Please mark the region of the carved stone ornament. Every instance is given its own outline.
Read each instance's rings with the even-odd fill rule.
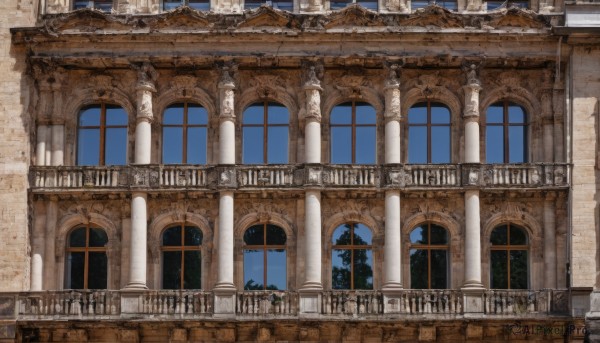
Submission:
[[[137,71],[137,89],[143,88],[152,91],[156,91],[154,84],[158,77],[158,73],[155,69],[149,62],[144,62],[140,64],[134,63],[132,64],[132,68]]]
[[[317,168],[310,168],[308,169],[307,178],[307,184],[314,185],[319,185],[321,184],[322,170]]]
[[[387,0],[385,4],[386,9],[391,12],[408,12],[408,8],[406,4],[406,0]]]
[[[479,170],[475,168],[470,168],[468,172],[467,179],[468,184],[471,185],[478,185],[480,176],[479,175]]]
[[[400,87],[400,82],[399,78],[400,68],[401,68],[399,64],[394,63],[386,67],[387,71],[387,77],[385,83],[385,87],[388,88],[396,88]]]
[[[338,12],[333,12],[329,18],[329,22],[325,26],[326,29],[337,27],[350,26],[364,26],[376,27],[385,26],[384,22],[378,14],[372,12],[357,4],[351,4]]]
[[[350,98],[362,98],[362,88],[364,87],[371,88],[371,84],[369,80],[362,76],[352,75],[345,75],[340,78],[339,83],[334,86],[340,92],[343,97]]]
[[[237,183],[236,182],[236,173],[234,169],[228,168],[224,168],[219,171],[218,185],[224,187],[235,187]]]
[[[270,6],[263,5],[255,11],[257,12],[246,12],[245,15],[247,16],[245,20],[238,24],[237,28],[243,28],[247,27],[251,28],[263,26],[271,27],[275,27],[284,29],[290,27],[289,23],[292,17],[286,12],[273,9],[274,8]]]
[[[196,87],[197,83],[197,78],[193,76],[189,75],[179,75],[174,77],[170,83],[172,89],[176,89],[184,96],[189,96],[192,94],[192,90]]]
[[[276,75],[259,75],[254,77],[250,81],[250,85],[256,89],[256,93],[259,98],[265,98],[272,97],[275,92],[274,87],[285,88],[285,84],[284,80],[280,77]]]

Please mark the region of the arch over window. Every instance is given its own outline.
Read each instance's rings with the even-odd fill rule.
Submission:
[[[243,163],[248,164],[283,164],[288,163],[289,129],[289,112],[287,108],[281,104],[265,101],[250,105],[243,113],[243,122],[242,126],[243,130]]]
[[[194,9],[198,10],[209,11],[210,9],[210,0],[163,0],[163,10],[166,11],[173,10],[181,6],[187,6]]]
[[[523,163],[527,162],[527,119],[526,112],[523,107],[505,100],[505,101],[495,103],[488,107],[486,114],[486,163]]]
[[[208,114],[205,108],[196,104],[185,102],[168,106],[164,111],[163,120],[163,142],[162,160],[164,164],[207,164],[207,142]]]
[[[529,277],[529,269],[528,256],[529,242],[527,233],[524,229],[510,223],[495,227],[490,236],[491,250],[490,256],[491,260],[490,266],[491,288],[498,289],[528,289]]]
[[[448,232],[444,227],[428,222],[415,227],[410,234],[410,264],[411,288],[416,289],[444,289],[448,287],[449,281],[448,273],[449,267],[449,258],[448,249],[449,237]]]
[[[373,264],[372,241],[372,232],[366,225],[359,223],[347,223],[337,227],[333,232],[332,241],[332,289],[373,289]]]
[[[428,101],[415,104],[408,110],[408,163],[417,164],[433,163],[434,164],[451,162],[451,113],[449,108],[445,104]]]
[[[376,164],[376,111],[374,107],[367,103],[353,101],[340,104],[336,106],[332,109],[330,119],[331,141],[330,162],[336,164]]]
[[[202,272],[201,263],[201,248],[203,237],[202,231],[196,227],[183,224],[179,224],[165,229],[162,235],[162,243],[161,247],[162,255],[162,285],[163,289],[201,289],[201,276]]]
[[[127,113],[122,107],[103,103],[84,107],[80,111],[78,125],[77,162],[78,165],[123,165],[127,164],[127,142],[128,120]]]
[[[67,256],[65,267],[65,289],[107,289],[108,264],[107,249],[108,238],[106,232],[102,229],[86,225],[72,230],[68,235]]]
[[[113,0],[74,0],[73,5],[73,9],[75,10],[85,8],[92,8],[103,11],[104,12],[110,12],[113,8]]]
[[[243,239],[244,241],[244,290],[285,290],[287,283],[287,258],[286,247],[287,237],[285,231],[280,227],[270,224],[258,224],[250,227],[245,231]]]

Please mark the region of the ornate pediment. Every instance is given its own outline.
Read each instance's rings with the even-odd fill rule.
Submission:
[[[361,26],[376,27],[385,26],[385,23],[381,19],[377,13],[374,13],[356,4],[353,4],[338,12],[334,12],[329,16],[329,20],[325,25],[326,29],[337,27],[350,26]]]
[[[442,28],[461,28],[464,26],[463,21],[460,16],[444,8],[434,4],[422,9],[418,10],[408,18],[400,22],[400,26],[415,26],[419,27],[436,26]]]
[[[242,22],[238,24],[237,28],[256,27],[269,27],[290,28],[292,25],[291,16],[286,13],[285,12],[273,9],[272,7],[263,5],[255,12],[250,12],[246,14],[248,16]]]
[[[106,14],[98,10],[90,9],[81,9],[65,14],[58,15],[46,21],[45,28],[49,31],[58,31],[75,30],[83,32],[94,32],[100,30],[129,30],[131,27],[127,24],[126,19],[120,18]]]
[[[168,28],[172,29],[193,28],[201,28],[210,26],[210,23],[207,17],[201,12],[186,6],[182,6],[174,10],[148,20],[144,23],[152,29],[164,29]]]
[[[502,15],[497,17],[490,20],[489,25],[495,28],[509,27],[530,28],[542,28],[546,25],[542,19],[542,17],[537,15],[535,12],[515,7],[512,8],[501,10]]]

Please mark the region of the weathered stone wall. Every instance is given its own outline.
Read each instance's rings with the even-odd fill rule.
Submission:
[[[29,116],[29,107],[33,96],[28,79],[25,75],[26,65],[26,52],[24,48],[12,46],[10,30],[11,27],[32,26],[35,22],[36,0],[5,0],[0,3],[0,76],[0,136],[0,238],[0,291],[17,290],[25,290],[29,288],[29,235],[30,227],[27,194],[27,172],[30,159],[29,132],[32,123]]]

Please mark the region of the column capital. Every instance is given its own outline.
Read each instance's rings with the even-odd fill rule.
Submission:
[[[232,90],[236,88],[235,81],[231,75],[231,72],[235,72],[235,67],[229,66],[223,66],[221,69],[221,77],[218,84],[218,88],[228,90],[226,89]]]
[[[154,83],[158,77],[158,73],[150,62],[142,62],[140,63],[132,63],[131,68],[137,71],[137,78],[136,91],[143,91],[156,92],[156,89]]]
[[[398,89],[400,86],[400,82],[399,77],[400,75],[401,65],[397,63],[387,63],[385,66],[386,70],[388,74],[386,79],[385,81],[384,90],[387,91],[391,89]]]
[[[316,67],[315,65],[311,65],[308,67],[307,74],[307,80],[304,84],[303,89],[309,91],[307,90],[312,90],[323,91],[322,87],[321,86],[321,82],[318,78],[316,74],[317,74]]]

